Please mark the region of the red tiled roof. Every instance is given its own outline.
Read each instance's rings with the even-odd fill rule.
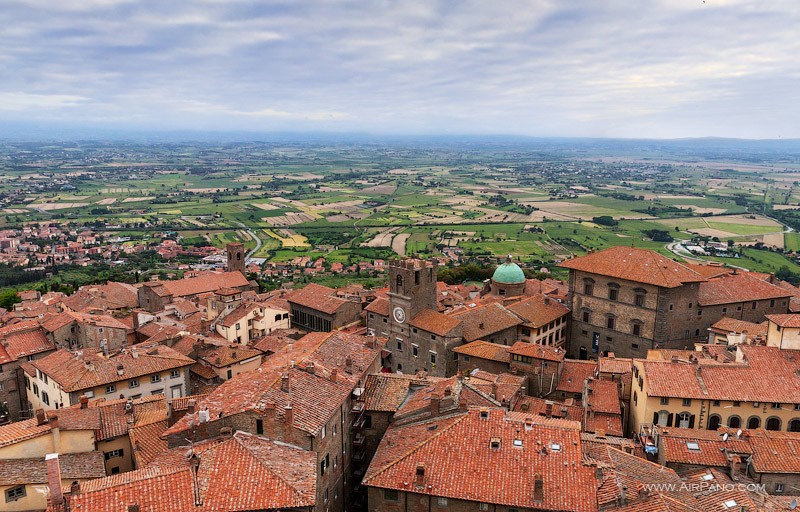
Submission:
[[[603,357],[602,355],[598,360],[598,367],[599,373],[624,374],[632,372],[632,368],[633,360],[629,358]]]
[[[667,288],[675,288],[687,283],[706,281],[704,277],[695,271],[682,264],[665,257],[654,251],[630,247],[618,246],[568,260],[558,265],[561,267],[630,281],[644,283]]]
[[[378,297],[367,306],[364,309],[365,311],[377,314],[386,317],[390,316],[390,304],[387,298],[382,297]]]
[[[508,348],[508,353],[515,355],[519,355],[539,359],[557,362],[564,361],[565,351],[558,347],[545,346],[533,343],[521,341],[518,341],[512,346]]]
[[[9,486],[39,484],[47,484],[47,468],[45,458],[41,457],[16,459],[0,459],[0,486]],[[106,474],[103,454],[97,451],[76,453],[67,453],[59,455],[59,460],[62,480],[84,480],[104,477]]]
[[[127,283],[109,282],[104,285],[92,285],[82,287],[72,295],[63,299],[62,303],[72,311],[109,310],[131,308],[139,307],[138,290],[133,286]]]
[[[55,346],[49,341],[43,329],[35,321],[24,321],[0,328],[0,365],[32,355],[52,350],[55,350]]]
[[[496,303],[490,303],[483,306],[461,310],[451,315],[461,321],[463,328],[463,337],[465,341],[470,342],[479,339],[487,338],[491,335],[501,331],[515,327],[523,322],[518,316],[506,309],[503,305]]]
[[[166,346],[158,345],[150,348],[144,347],[135,348],[105,358],[100,355],[84,353],[79,357],[64,348],[30,363],[55,381],[67,392],[74,392],[133,378],[179,368],[193,364],[193,360]],[[119,375],[119,365],[123,367],[123,374]]]
[[[763,323],[759,324],[728,317],[724,317],[711,325],[710,330],[719,331],[727,333],[747,333],[749,336],[754,337],[759,335],[766,336],[767,332],[767,324]],[[770,315],[766,318],[773,316],[793,316],[791,315]]]
[[[733,362],[719,363],[714,360],[707,360],[702,365],[686,362],[644,361],[640,362],[647,384],[648,396],[755,402],[795,403],[800,395],[800,359],[796,351],[778,349],[774,347],[752,346],[740,346],[738,348],[744,358],[742,363]],[[776,386],[775,382],[780,382],[781,386]]]
[[[418,423],[390,427],[383,439],[364,479],[364,484],[368,486],[469,501],[540,510],[596,511],[596,482],[594,469],[582,465],[579,430],[533,423],[524,426],[518,415],[494,409],[488,411],[488,417],[482,418],[479,410]],[[543,494],[541,501],[536,501],[534,494],[536,475],[542,476]],[[415,485],[418,465],[425,467],[421,486]],[[494,439],[500,443],[496,449],[489,443]],[[522,442],[522,446],[514,446],[515,439]],[[554,444],[559,446],[559,451],[552,450]]]
[[[410,321],[410,325],[439,336],[446,336],[452,333],[454,329],[460,325],[460,320],[451,316],[445,315],[429,309],[425,309],[420,312]]]
[[[160,283],[172,297],[182,297],[196,295],[203,293],[216,291],[222,288],[241,288],[249,285],[248,281],[243,274],[238,272],[211,273],[196,277],[170,281],[161,281]]]
[[[588,383],[587,388],[588,395],[587,398],[587,409],[595,412],[611,414],[621,414],[620,401],[617,382],[606,380],[591,379]]]
[[[133,451],[136,466],[140,468],[148,464],[160,454],[164,452],[168,449],[168,443],[160,438],[161,434],[167,429],[168,425],[167,420],[162,420],[130,428],[128,432]]]
[[[568,307],[553,299],[537,294],[506,307],[511,311],[516,314],[525,321],[525,324],[533,328],[539,328],[567,315],[570,311]]]
[[[786,298],[792,296],[791,292],[745,273],[730,274],[715,278],[701,284],[699,288],[699,296],[698,301],[699,305],[704,306],[771,299]]]
[[[752,462],[753,469],[758,473],[800,473],[800,433],[769,431],[757,429],[749,439],[753,451]]]
[[[382,412],[396,412],[412,392],[412,386],[425,386],[440,379],[432,377],[419,377],[411,375],[381,373],[368,375],[364,387],[363,399],[366,410]]]
[[[476,340],[453,348],[453,352],[466,355],[472,357],[505,363],[510,363],[510,355],[508,346],[502,345],[481,340]]]
[[[556,390],[558,391],[576,394],[583,392],[583,383],[588,379],[594,377],[597,370],[597,363],[593,361],[571,360],[564,360],[563,367]]]
[[[800,314],[775,314],[773,315],[767,315],[766,318],[770,321],[776,324],[781,327],[796,328],[800,328]],[[764,326],[762,334],[766,335],[767,328]]]
[[[362,375],[375,361],[381,349],[380,344],[371,349],[364,343],[372,338],[338,332],[330,333],[315,332],[307,335],[282,349],[264,361],[258,369],[241,373],[226,381],[198,403],[198,411],[207,407],[211,418],[217,418],[220,412],[226,417],[252,410],[262,412],[271,406],[282,415],[287,405],[292,404],[294,427],[316,435],[354,389]],[[182,418],[168,430],[167,434],[184,431],[198,417],[196,413]],[[288,392],[281,390],[281,381],[284,374],[288,376]],[[352,362],[352,373],[347,373],[346,361],[348,356]],[[295,361],[294,367],[287,368],[287,361]],[[336,379],[331,378],[332,369],[337,369]],[[310,371],[311,362],[314,369]]]
[[[341,307],[349,302],[348,300],[335,296],[336,290],[320,285],[314,283],[310,283],[303,288],[290,292],[287,296],[288,302],[304,306],[317,311],[332,315]]]

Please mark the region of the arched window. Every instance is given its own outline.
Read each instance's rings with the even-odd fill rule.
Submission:
[[[781,422],[780,418],[775,417],[771,417],[766,420],[765,426],[766,430],[780,431],[781,427]]]
[[[677,424],[678,428],[693,428],[694,420],[694,416],[687,412],[683,412],[678,415]]]
[[[790,421],[788,431],[791,432],[800,432],[800,419],[795,418]]]
[[[721,418],[720,416],[716,414],[712,414],[709,418],[708,426],[708,430],[717,430],[721,424]]]
[[[671,426],[672,420],[672,414],[665,410],[654,413],[654,423],[663,426]]]
[[[398,274],[396,278],[396,285],[398,289],[401,289],[403,286],[403,276],[399,274]]]
[[[748,419],[747,426],[748,429],[755,429],[759,428],[761,424],[761,418],[757,416],[753,416]]]
[[[733,415],[735,416],[730,416],[728,420],[728,426],[731,428],[737,428],[737,429],[741,427],[741,418],[738,416]]]

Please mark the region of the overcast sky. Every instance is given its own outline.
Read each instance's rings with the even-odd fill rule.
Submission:
[[[800,0],[572,0],[519,2],[499,0],[460,1],[290,0],[283,2],[219,0],[2,0],[0,19],[0,119],[155,130],[170,129],[284,131],[300,130],[414,134],[434,133],[667,138],[709,136],[756,138],[800,138]]]

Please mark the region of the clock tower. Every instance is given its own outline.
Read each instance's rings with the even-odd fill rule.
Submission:
[[[408,372],[413,371],[409,364],[402,364],[411,351],[410,342],[411,334],[409,324],[417,314],[426,309],[437,311],[437,281],[436,262],[418,259],[405,259],[391,260],[388,265],[389,271],[389,341],[387,347],[390,347],[393,354],[392,361],[392,369]]]

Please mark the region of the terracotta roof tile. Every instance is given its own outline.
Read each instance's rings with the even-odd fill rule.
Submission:
[[[675,288],[687,283],[706,281],[703,276],[686,266],[663,256],[656,252],[644,249],[629,247],[617,246],[563,262],[558,266],[594,274],[612,277],[625,280],[644,283],[667,288]]]
[[[508,346],[502,345],[481,340],[476,340],[453,348],[453,352],[466,355],[472,357],[505,363],[510,363],[511,360]]]
[[[490,303],[483,306],[461,310],[451,315],[461,321],[463,328],[463,339],[468,342],[486,338],[498,332],[515,327],[523,323],[521,319],[502,305],[497,303]]]
[[[699,296],[698,301],[699,305],[704,306],[771,299],[786,298],[792,296],[792,293],[782,288],[761,280],[746,273],[737,273],[715,278],[701,284],[699,288]]]
[[[598,360],[598,371],[602,374],[606,373],[615,374],[624,374],[631,373],[632,371],[633,360],[629,358],[603,357],[602,355]]]
[[[544,360],[556,362],[560,362],[564,361],[565,353],[564,349],[557,347],[546,346],[528,342],[518,341],[512,346],[508,348],[509,354],[518,355]]]
[[[8,486],[38,484],[47,484],[47,470],[45,458],[41,457],[18,459],[0,459],[0,486]],[[84,480],[104,477],[106,474],[103,454],[97,450],[90,452],[60,454],[59,459],[62,480]]]
[[[795,403],[800,395],[800,358],[795,351],[759,346],[739,346],[738,350],[742,353],[744,358],[742,362],[727,362],[721,363],[711,360],[701,365],[688,362],[642,361],[641,363],[650,396],[753,402]],[[774,382],[781,382],[781,386],[776,386]],[[769,375],[770,379],[765,379],[763,375]]]
[[[175,298],[196,295],[206,292],[211,292],[216,291],[222,288],[242,288],[250,285],[245,276],[239,272],[229,272],[219,273],[215,272],[196,277],[170,281],[162,281],[158,283],[171,295]]]
[[[370,411],[391,412],[396,412],[412,392],[412,388],[428,385],[440,379],[432,377],[419,377],[411,375],[379,373],[368,375],[364,386],[364,392],[362,396],[365,405],[365,409]]]
[[[55,350],[55,346],[49,341],[43,329],[36,322],[30,321],[24,321],[0,328],[0,365],[32,355],[52,350]]]
[[[149,348],[139,346],[106,358],[95,354],[84,353],[79,357],[64,348],[30,363],[36,368],[58,383],[65,392],[74,392],[142,376],[191,365],[195,361],[166,346],[158,345]],[[118,374],[120,364],[122,368],[123,375]]]
[[[592,361],[572,360],[564,360],[561,374],[556,389],[562,392],[577,394],[583,392],[583,384],[586,380],[595,376],[598,367],[596,362]]]
[[[800,314],[777,314],[773,315],[767,315],[766,318],[770,321],[782,327],[796,328],[800,327]],[[766,336],[767,327],[762,324],[763,332],[758,333]]]
[[[579,430],[532,423],[527,427],[517,415],[491,409],[483,419],[478,409],[464,414],[401,426],[391,426],[383,439],[364,479],[364,485],[469,501],[540,510],[596,511],[596,482],[594,469],[582,465]],[[543,495],[541,502],[534,499],[535,475],[542,475]],[[421,463],[424,468],[423,487],[416,486],[416,471]],[[490,445],[494,438],[500,443],[496,449]],[[522,446],[515,446],[514,440],[521,442]]]
[[[314,283],[310,283],[303,288],[290,292],[287,296],[288,302],[296,304],[329,314],[333,314],[341,307],[350,301],[336,296],[336,290],[331,288],[320,285]]]
[[[439,336],[447,336],[452,334],[453,332],[461,323],[459,319],[431,310],[425,309],[417,314],[410,322],[411,326],[421,329]]]
[[[268,407],[273,407],[281,414],[290,403],[293,410],[294,426],[313,435],[317,434],[356,386],[361,375],[373,365],[381,348],[380,343],[370,349],[366,344],[371,338],[341,332],[329,333],[314,332],[307,335],[270,356],[255,370],[241,373],[226,381],[198,403],[198,411],[207,407],[212,418],[216,418],[221,412],[224,418],[250,410],[263,411]],[[184,416],[168,430],[167,434],[184,431],[196,418],[196,414]],[[281,381],[284,374],[288,376],[289,393],[281,390]],[[287,368],[287,361],[294,361],[294,367]],[[351,361],[351,373],[348,373],[347,359]],[[335,380],[330,376],[335,368],[337,374]]]
[[[378,297],[368,305],[364,309],[365,311],[387,317],[390,315],[390,304],[387,298],[382,297]]]
[[[506,307],[525,321],[525,325],[534,328],[539,328],[567,315],[570,311],[568,307],[555,300],[540,294],[537,294]]]

